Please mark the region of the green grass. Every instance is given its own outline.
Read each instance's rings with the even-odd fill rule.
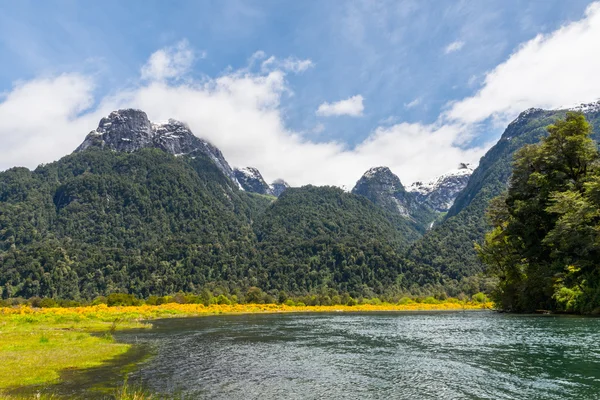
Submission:
[[[19,398],[21,397],[7,397],[6,390],[21,387],[59,383],[61,370],[82,369],[96,367],[111,359],[127,352],[131,346],[127,344],[116,343],[112,334],[116,326],[111,323],[98,321],[64,322],[28,322],[22,318],[20,321],[0,319],[0,400]],[[142,324],[134,322],[125,322],[122,327],[138,327]],[[118,397],[114,398],[137,399],[141,397]],[[52,399],[59,397],[51,397],[41,397],[41,399]],[[98,336],[91,332],[101,332]]]

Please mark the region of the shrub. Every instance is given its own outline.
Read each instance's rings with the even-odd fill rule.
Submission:
[[[285,303],[288,298],[288,297],[285,291],[281,290],[278,295],[278,303],[283,304]]]
[[[94,305],[107,304],[107,298],[104,296],[98,296],[93,300],[91,304]]]
[[[141,305],[142,302],[133,295],[132,294],[118,293],[111,293],[107,298],[107,304],[109,307],[116,306],[134,306]]]
[[[179,292],[172,297],[172,302],[180,304],[185,304],[187,303],[186,298],[184,293],[180,292]]]
[[[36,308],[40,308],[41,298],[36,296],[29,299],[29,302],[30,306]]]
[[[57,303],[59,307],[67,308],[72,307],[77,307],[81,306],[81,303],[77,301],[73,300],[58,300],[58,302]]]
[[[478,303],[484,303],[488,301],[488,300],[487,296],[483,293],[482,292],[478,292],[472,296],[472,300]]]
[[[257,287],[250,287],[247,292],[245,298],[246,296],[246,302],[249,303],[259,304],[264,302],[263,297],[263,293],[261,289]]]
[[[40,304],[39,306],[42,308],[53,308],[58,307],[58,304],[54,299],[50,298],[43,298],[45,299],[41,299]]]
[[[202,301],[200,297],[201,296],[193,295],[186,295],[185,298],[186,303],[189,304],[200,304]]]
[[[231,302],[223,293],[216,298],[216,304],[223,305],[231,305]]]
[[[416,302],[412,299],[408,297],[402,297],[398,302],[399,306],[400,305],[412,304]]]

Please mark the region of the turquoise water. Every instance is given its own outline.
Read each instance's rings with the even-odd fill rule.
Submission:
[[[529,316],[498,314],[490,312],[436,313],[284,314],[223,316],[155,321],[155,329],[125,332],[118,335],[119,340],[136,343],[150,349],[153,356],[130,375],[129,383],[138,384],[166,397],[204,399],[591,399],[600,398],[600,319],[558,316]]]

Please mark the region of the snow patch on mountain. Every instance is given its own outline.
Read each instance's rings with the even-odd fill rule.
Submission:
[[[600,112],[600,99],[590,103],[583,103],[572,106],[566,106],[558,108],[557,110],[561,110],[565,109],[569,111],[573,111],[585,113],[585,114],[592,113]]]
[[[421,203],[427,204],[434,209],[441,212],[448,211],[454,202],[457,196],[466,186],[470,177],[474,170],[472,164],[461,163],[457,169],[448,172],[428,182],[414,182],[407,190],[413,193],[417,196],[417,200]]]

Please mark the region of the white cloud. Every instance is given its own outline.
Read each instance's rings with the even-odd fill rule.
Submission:
[[[284,60],[283,59],[283,63],[282,67],[287,70],[297,73],[303,72],[310,68],[314,67],[314,63],[309,59],[302,60],[294,58],[288,58]]]
[[[338,116],[345,115],[357,117],[362,115],[364,108],[363,102],[364,98],[360,95],[356,95],[347,99],[332,103],[325,102],[320,105],[315,113],[320,116]]]
[[[415,98],[415,99],[408,103],[406,103],[404,104],[405,108],[409,109],[415,107],[421,103],[421,98]]]
[[[530,107],[555,108],[565,105],[592,101],[600,97],[600,53],[598,49],[600,41],[600,3],[594,3],[587,8],[584,19],[568,24],[550,34],[540,35],[520,46],[506,61],[487,73],[480,90],[474,95],[450,105],[447,116],[451,119],[466,123],[477,123],[491,117],[499,123],[503,124],[515,117],[518,113]]]
[[[16,165],[34,167],[41,162],[49,162],[69,153],[81,143],[88,132],[96,127],[100,118],[115,109],[127,107],[142,108],[154,121],[175,118],[187,122],[195,134],[208,140],[220,148],[232,166],[256,166],[269,181],[281,177],[295,185],[306,184],[352,186],[369,167],[387,164],[407,184],[414,180],[425,180],[455,167],[458,162],[474,162],[482,153],[482,149],[462,150],[457,144],[464,133],[460,128],[417,124],[399,124],[375,130],[364,142],[352,149],[339,142],[317,143],[286,127],[280,97],[289,90],[283,70],[274,70],[267,73],[251,73],[241,69],[213,79],[198,81],[147,81],[140,86],[119,91],[109,97],[97,99],[97,107],[87,109],[93,102],[93,84],[92,79],[77,75],[63,75],[53,79],[35,80],[16,86],[0,103],[0,170]],[[316,124],[315,132],[322,130],[322,125]],[[431,164],[432,157],[440,161]]]
[[[445,54],[447,54],[458,51],[464,47],[465,43],[466,42],[458,40],[456,41],[455,41],[446,46],[444,50]]]
[[[289,57],[285,59],[281,60],[278,59],[274,56],[272,56],[267,59],[261,63],[261,69],[265,72],[270,71],[275,69],[279,69],[295,73],[301,73],[305,71],[310,68],[314,67],[314,63],[309,59],[304,59],[304,60],[293,57]],[[257,52],[249,59],[253,62],[260,57],[264,58],[264,52]]]
[[[315,126],[311,131],[311,133],[316,134],[320,134],[324,132],[325,131],[325,127],[324,124],[320,123],[319,123],[315,125]]]
[[[91,113],[85,114],[87,118],[78,115],[91,105],[93,100],[92,94],[94,86],[91,79],[77,74],[64,74],[51,79],[36,79],[15,85],[0,101],[0,164],[0,170],[14,166],[24,166],[33,167],[40,163],[51,162],[73,150],[73,144],[81,140],[84,135],[95,127],[97,117]]]
[[[186,40],[182,40],[174,46],[167,47],[154,52],[150,57],[148,61],[141,69],[141,78],[147,80],[161,80],[173,78],[179,78],[188,72],[194,60],[194,53]],[[202,52],[199,58],[206,58],[206,53]]]

